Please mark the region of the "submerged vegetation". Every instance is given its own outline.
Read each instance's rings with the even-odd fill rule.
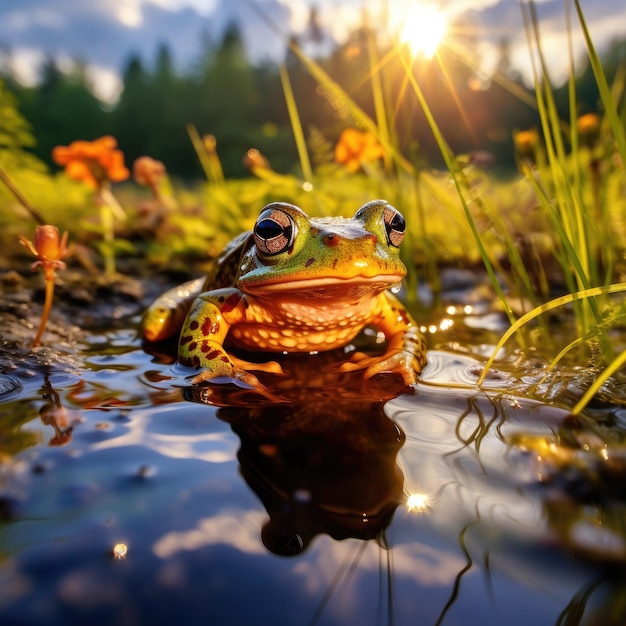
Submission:
[[[254,71],[245,61],[236,29],[231,29],[202,69],[202,82],[176,78],[166,49],[161,50],[154,76],[148,76],[137,58],[128,63],[122,97],[112,112],[98,111],[81,134],[65,138],[68,146],[49,145],[39,129],[45,111],[52,116],[54,98],[69,97],[71,80],[49,66],[41,87],[29,90],[7,80],[22,103],[1,82],[0,165],[45,218],[46,229],[67,229],[83,251],[77,260],[91,269],[101,263],[89,250],[98,249],[104,274],[110,278],[117,273],[116,259],[133,268],[133,260],[147,260],[150,272],[189,273],[190,266],[205,267],[232,236],[250,227],[261,205],[277,199],[295,203],[310,214],[349,215],[366,200],[381,197],[403,210],[409,225],[402,255],[409,270],[406,297],[416,308],[438,303],[440,267],[484,268],[511,326],[487,363],[484,376],[501,346],[515,334],[523,351],[540,342],[554,366],[571,352],[603,373],[573,411],[580,412],[602,383],[625,363],[623,340],[613,341],[610,330],[623,322],[626,263],[626,140],[624,135],[626,66],[616,64],[608,77],[591,40],[577,0],[574,8],[587,45],[589,63],[581,76],[571,60],[570,79],[563,89],[555,89],[541,45],[541,35],[533,3],[522,4],[522,15],[534,64],[534,97],[518,82],[500,72],[486,91],[455,86],[455,73],[467,78],[476,72],[463,55],[460,41],[447,43],[429,61],[414,55],[407,43],[382,44],[373,30],[363,27],[330,60],[315,60],[291,39],[287,60],[276,76],[266,67]],[[8,255],[19,256],[14,244],[23,233],[24,202],[4,187],[1,191],[3,240]],[[576,331],[568,346],[550,345],[549,321],[544,314],[565,307],[574,314]],[[274,88],[271,108],[265,97],[255,101],[255,129],[250,128],[244,104],[261,78]],[[470,120],[465,111],[490,100],[491,126],[448,125],[453,117]],[[196,89],[195,97],[183,99],[207,111],[184,111],[169,115],[159,108]],[[475,138],[488,130],[500,138],[468,151],[470,143],[458,135],[460,127]],[[190,175],[202,170],[207,178],[203,184],[171,182],[167,172]],[[185,135],[185,155],[157,140],[172,133]],[[129,182],[124,153],[133,164],[133,179],[150,194],[148,198]],[[241,128],[252,148],[233,153]],[[202,134],[210,115],[222,121],[214,134]],[[515,164],[506,177],[488,171],[495,164]],[[503,133],[502,115],[524,125]],[[50,174],[42,161],[51,158],[65,173]],[[595,112],[579,91],[599,94]],[[111,134],[93,135],[100,128],[106,133],[118,128],[121,150]],[[65,234],[55,258],[58,264],[65,253]],[[35,119],[35,136],[20,109]],[[445,106],[432,94],[452,93]],[[432,298],[426,303],[419,286],[427,285]],[[41,160],[32,154],[36,136],[39,145]],[[54,285],[54,271],[46,273],[46,285]],[[220,97],[209,96],[203,89],[217,89]],[[31,252],[41,255],[36,244],[25,244]],[[430,79],[443,76],[434,92]],[[431,169],[435,163],[445,163],[444,172]],[[574,31],[568,6],[568,34]],[[310,102],[324,102],[320,113]]]

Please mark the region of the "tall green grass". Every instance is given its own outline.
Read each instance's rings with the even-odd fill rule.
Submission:
[[[549,65],[543,50],[540,26],[534,1],[519,3],[532,65],[536,104],[541,123],[540,134],[542,141],[533,147],[532,154],[519,154],[519,170],[532,194],[552,242],[551,258],[558,264],[566,294],[551,300],[550,285],[543,267],[546,255],[535,253],[536,267],[531,267],[502,210],[485,195],[477,193],[461,161],[450,148],[419,83],[412,59],[400,44],[391,52],[401,58],[407,84],[417,98],[443,158],[457,195],[456,201],[447,197],[439,210],[464,221],[496,293],[511,324],[486,364],[481,383],[503,344],[515,335],[522,348],[527,346],[526,325],[558,307],[571,306],[577,322],[578,336],[556,355],[553,366],[570,350],[588,342],[599,342],[607,367],[573,410],[579,413],[601,384],[626,361],[625,355],[613,356],[606,332],[623,315],[610,297],[626,292],[626,283],[614,282],[616,262],[626,245],[626,200],[621,193],[626,159],[626,137],[617,102],[622,96],[626,79],[624,75],[611,87],[608,83],[578,0],[573,0],[575,12],[586,43],[589,59],[598,87],[604,116],[596,138],[579,126],[573,46],[574,28],[570,5],[566,3],[566,30],[569,43],[568,120],[559,116]],[[375,134],[386,153],[383,173],[379,173],[378,187],[389,199],[410,212],[409,222],[420,226],[420,234],[409,237],[409,254],[414,257],[419,247],[428,255],[433,249],[422,201],[425,194],[435,196],[441,187],[427,171],[422,170],[399,151],[391,123],[393,106],[385,94],[383,71],[386,59],[379,59],[375,39],[371,33],[368,45],[371,84],[375,119],[367,115],[333,79],[293,41],[290,46],[330,100],[340,101],[346,122]],[[533,307],[517,320],[509,301],[509,296],[525,298]],[[292,112],[297,105],[286,83],[286,95]],[[478,219],[487,219],[491,236],[479,227]],[[304,151],[302,137],[298,132],[297,141],[302,163]],[[502,252],[506,255],[509,271],[503,270],[500,260]]]

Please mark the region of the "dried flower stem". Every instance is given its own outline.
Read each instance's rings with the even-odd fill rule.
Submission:
[[[0,167],[0,178],[22,206],[26,209],[37,223],[41,225],[45,224],[45,221],[41,215],[32,205],[21,192],[2,167]]]

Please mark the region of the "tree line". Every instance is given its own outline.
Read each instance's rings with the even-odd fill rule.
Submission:
[[[276,171],[293,172],[297,167],[297,155],[278,67],[272,63],[250,64],[239,28],[233,23],[215,45],[206,45],[194,66],[185,72],[176,72],[168,46],[161,45],[149,69],[142,58],[133,54],[124,65],[122,94],[114,105],[106,106],[92,92],[86,66],[77,63],[71,72],[62,71],[52,57],[42,67],[40,81],[35,87],[24,87],[9,74],[2,77],[7,86],[16,96],[22,113],[32,125],[37,142],[31,151],[49,165],[52,148],[79,139],[89,140],[107,134],[115,136],[129,163],[143,154],[163,161],[171,174],[189,180],[201,175],[200,165],[185,128],[192,123],[201,135],[213,134],[226,177],[239,177],[247,174],[242,157],[249,148],[258,148]],[[475,74],[458,55],[443,49],[437,61],[415,61],[414,73],[451,147],[457,154],[484,150],[493,154],[496,163],[503,167],[513,166],[513,132],[539,125],[538,114],[531,104],[535,94],[509,64],[507,44],[502,42],[498,76],[504,80],[488,80]],[[406,73],[399,58],[379,44],[376,55],[384,61],[380,69],[381,86],[387,102],[385,110],[400,150],[413,161],[438,166],[438,151],[417,100],[406,80]],[[310,75],[298,57],[287,47],[284,61],[301,120],[315,160],[322,161],[332,154],[331,148],[343,128],[355,125],[344,103],[336,101]],[[376,33],[362,26],[317,62],[354,102],[374,119],[376,112],[371,79],[371,42]],[[590,66],[585,68],[577,78],[577,102],[581,113],[597,110],[598,91]],[[626,40],[614,41],[603,58],[609,80],[613,80],[626,62]],[[567,85],[556,90],[557,101],[565,114],[567,109]]]

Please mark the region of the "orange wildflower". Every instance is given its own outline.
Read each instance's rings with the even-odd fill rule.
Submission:
[[[536,152],[540,145],[540,140],[538,131],[534,128],[529,130],[519,131],[515,133],[513,138],[515,149],[519,156],[526,158],[534,157]]]
[[[62,270],[65,269],[65,263],[61,260],[72,253],[67,244],[68,233],[65,231],[59,241],[59,231],[57,227],[52,225],[41,225],[36,227],[34,237],[34,243],[21,236],[20,243],[26,247],[38,259],[32,266],[33,270],[41,266],[47,279],[54,276],[54,272],[58,269]]]
[[[577,128],[578,134],[584,144],[585,143],[591,146],[596,142],[599,137],[601,124],[600,121],[600,117],[594,113],[587,113],[578,118],[577,123]]]
[[[95,189],[99,189],[106,181],[117,182],[122,181],[128,178],[129,172],[125,166],[123,153],[117,147],[117,140],[111,136],[105,136],[93,141],[74,141],[68,146],[56,146],[52,152],[53,160],[59,165],[64,166],[66,175],[73,179],[81,181]]]
[[[578,118],[577,123],[578,132],[582,134],[583,133],[598,132],[600,124],[600,119],[598,115],[594,113],[589,113],[585,114]]]
[[[363,132],[352,128],[348,128],[343,131],[335,148],[334,157],[336,162],[344,165],[349,172],[353,173],[359,170],[363,163],[374,161],[384,156],[384,150],[373,133],[369,132]]]
[[[57,269],[65,269],[65,263],[61,260],[72,252],[67,246],[67,232],[65,232],[59,241],[59,231],[57,227],[52,225],[40,225],[35,228],[34,243],[20,236],[20,243],[39,259],[32,266],[33,271],[41,265],[45,279],[45,299],[39,329],[31,347],[38,346],[44,332],[53,302],[55,277]]]
[[[166,172],[165,165],[160,161],[154,159],[148,156],[143,156],[135,159],[133,166],[133,176],[136,182],[141,185],[146,186],[154,190],[157,189]]]

